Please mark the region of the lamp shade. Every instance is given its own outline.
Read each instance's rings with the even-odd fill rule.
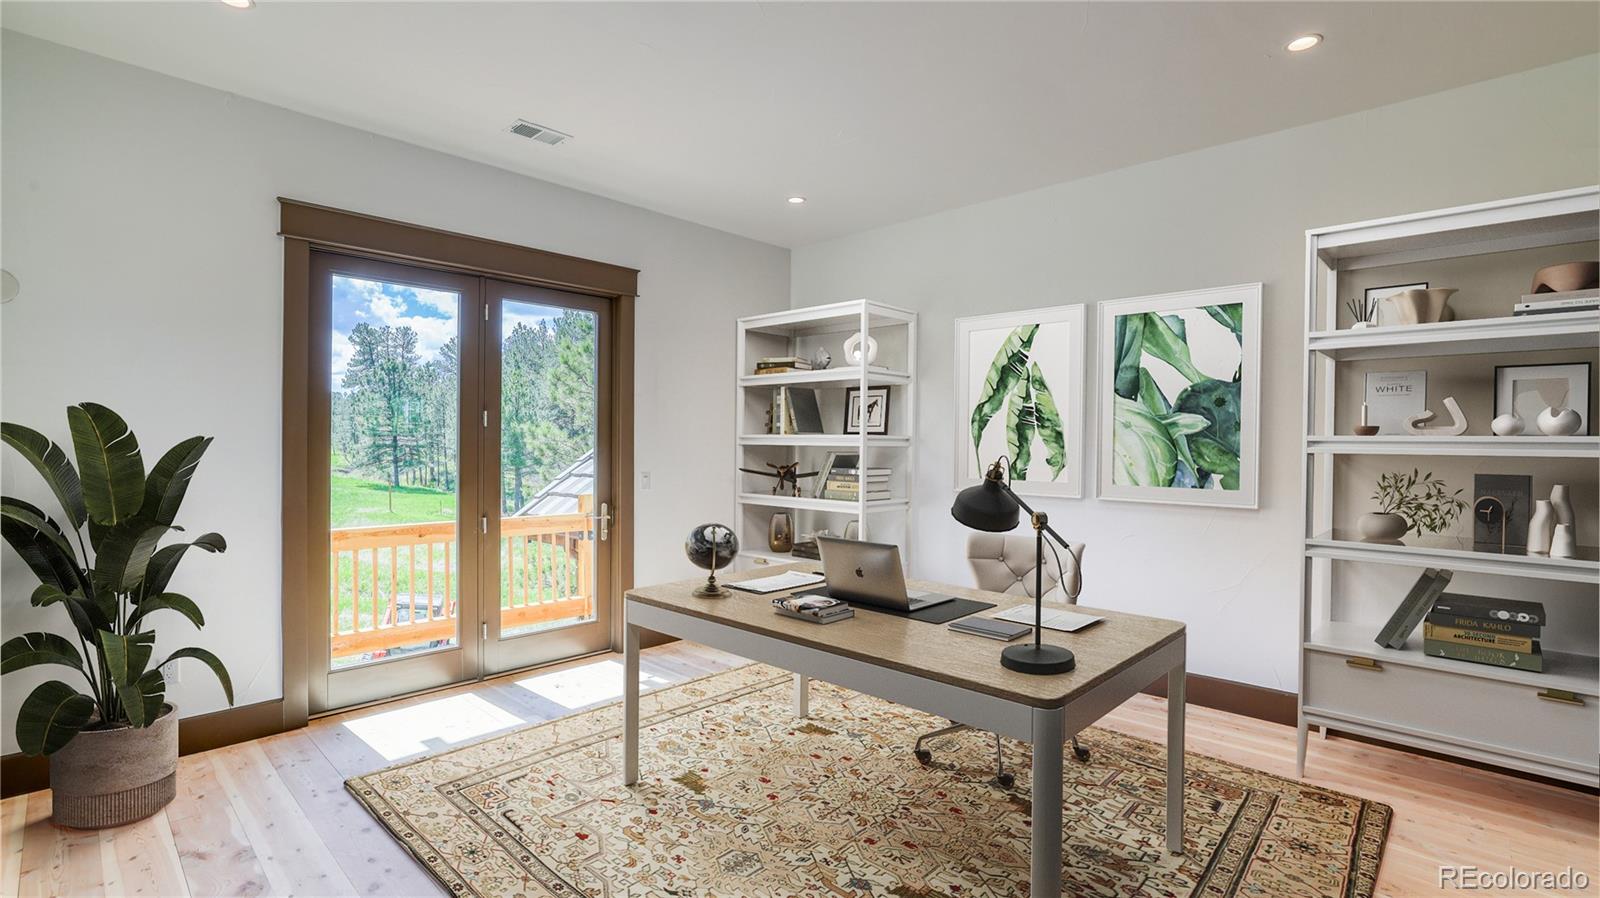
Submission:
[[[1004,488],[997,478],[987,477],[981,483],[959,492],[950,511],[956,520],[968,528],[990,532],[1003,532],[1015,529],[1020,521],[1020,505]]]

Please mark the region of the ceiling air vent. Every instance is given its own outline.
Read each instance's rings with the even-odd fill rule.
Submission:
[[[571,135],[540,125],[524,120],[518,119],[507,129],[512,133],[548,145],[558,145],[570,139]]]

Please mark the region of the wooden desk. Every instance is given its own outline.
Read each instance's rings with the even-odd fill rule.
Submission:
[[[953,632],[946,627],[863,610],[847,621],[820,625],[775,614],[770,607],[771,596],[737,592],[723,599],[698,599],[690,594],[703,578],[629,590],[625,596],[624,779],[630,785],[638,781],[639,632],[650,630],[705,644],[795,673],[794,714],[807,717],[809,678],[815,678],[1032,744],[1032,830],[1031,895],[1059,895],[1062,870],[1062,766],[1066,740],[1165,674],[1168,678],[1168,745],[1167,846],[1174,854],[1182,851],[1184,685],[1186,654],[1185,626],[1179,622],[1087,607],[1078,609],[1107,619],[1077,634],[1044,630],[1044,641],[1072,649],[1077,668],[1065,674],[1038,677],[1002,668],[998,657],[1006,643]],[[913,580],[909,587],[995,603],[986,616],[1030,599]],[[813,570],[815,565],[797,564],[732,575],[729,582],[777,573],[785,569]],[[915,763],[907,745],[907,763]]]

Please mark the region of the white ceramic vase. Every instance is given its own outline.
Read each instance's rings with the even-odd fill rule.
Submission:
[[[1491,423],[1491,428],[1494,434],[1501,436],[1513,436],[1522,434],[1526,426],[1524,420],[1513,412],[1496,416]]]
[[[1555,513],[1549,500],[1537,500],[1529,525],[1527,551],[1531,554],[1549,554],[1556,524]]]
[[[1551,487],[1550,502],[1558,525],[1566,525],[1570,527],[1574,525],[1574,512],[1570,501],[1569,490],[1566,485],[1557,484]]]
[[[1570,558],[1576,556],[1576,542],[1572,526],[1567,524],[1557,524],[1554,529],[1550,550],[1551,557]]]
[[[1575,409],[1549,407],[1538,414],[1536,422],[1539,430],[1547,436],[1562,436],[1575,434],[1582,426],[1582,418]]]

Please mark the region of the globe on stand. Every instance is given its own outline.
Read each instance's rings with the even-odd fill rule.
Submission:
[[[729,527],[715,522],[699,525],[692,529],[685,541],[685,554],[693,564],[710,572],[706,584],[693,591],[693,596],[703,598],[717,598],[729,596],[729,591],[716,582],[715,571],[731,563],[739,549],[738,539]]]

